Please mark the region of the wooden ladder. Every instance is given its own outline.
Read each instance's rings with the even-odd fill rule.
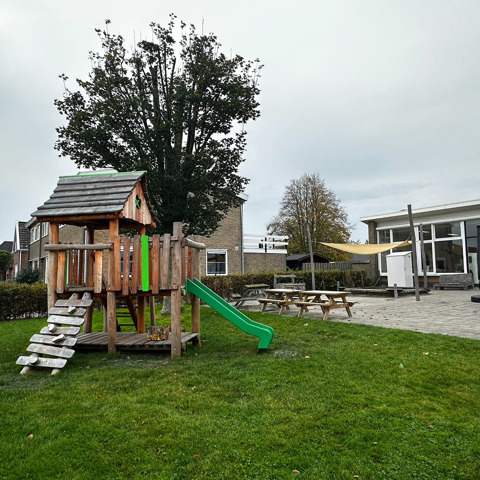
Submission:
[[[49,310],[48,325],[42,328],[39,334],[33,335],[30,339],[31,344],[26,349],[32,355],[19,357],[16,364],[24,367],[20,373],[25,374],[38,367],[43,368],[52,368],[51,375],[56,374],[66,365],[67,359],[72,357],[75,352],[73,348],[77,341],[76,335],[80,332],[80,326],[84,323],[87,312],[87,308],[91,306],[93,302],[90,293],[84,293],[83,297],[79,299],[77,294],[73,294],[68,300],[57,300],[54,307]]]
[[[134,326],[136,330],[138,321],[134,303],[130,297],[125,298],[117,298],[116,301],[117,302],[116,307],[117,331],[121,331],[121,327],[127,327]],[[120,319],[130,319],[132,323],[120,323]],[[124,312],[127,308],[128,312]]]

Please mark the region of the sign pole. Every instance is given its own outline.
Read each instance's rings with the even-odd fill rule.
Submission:
[[[414,283],[415,289],[416,301],[420,301],[419,287],[418,268],[417,262],[416,241],[415,232],[414,228],[412,210],[410,203],[407,207],[408,209],[408,214],[410,226],[410,234],[412,241],[412,256],[414,275]]]
[[[312,245],[310,229],[308,224],[306,225],[307,229],[307,233],[309,246],[310,260],[311,269],[312,285],[312,289],[314,290],[316,289],[315,284],[314,262]]]

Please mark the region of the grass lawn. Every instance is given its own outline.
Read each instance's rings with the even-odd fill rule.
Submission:
[[[203,347],[189,347],[182,358],[174,360],[162,355],[130,354],[76,353],[61,373],[53,377],[47,371],[21,376],[14,361],[25,351],[29,338],[45,324],[45,318],[0,323],[0,479],[229,479],[480,479],[480,341],[316,320],[249,313],[253,319],[272,326],[277,334],[267,353],[256,354],[257,338],[245,334],[208,308],[202,308]]]

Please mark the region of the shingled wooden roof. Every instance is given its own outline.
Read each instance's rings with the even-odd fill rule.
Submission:
[[[56,188],[48,200],[31,215],[41,221],[59,221],[63,223],[81,224],[85,221],[96,221],[118,217],[126,223],[154,226],[155,222],[146,189],[145,172],[124,172],[119,173],[91,174],[60,177]]]

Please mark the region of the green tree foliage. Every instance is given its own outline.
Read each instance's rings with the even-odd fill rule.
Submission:
[[[13,259],[13,253],[1,250],[0,250],[0,272],[4,272],[6,270],[11,266]]]
[[[140,40],[131,52],[127,51],[122,36],[96,30],[102,45],[102,53],[89,53],[93,68],[87,80],[77,80],[80,91],[66,90],[63,98],[55,101],[58,111],[67,118],[67,124],[57,128],[58,138],[55,147],[62,156],[68,156],[79,166],[93,168],[112,167],[120,171],[146,170],[150,198],[163,231],[171,231],[172,223],[178,221],[186,223],[186,233],[210,234],[228,210],[239,203],[238,194],[242,192],[248,180],[237,174],[246,146],[245,122],[259,117],[258,89],[259,61],[248,61],[238,55],[229,58],[219,51],[221,46],[213,34],[201,35],[191,26],[180,23],[179,41],[175,41],[176,18],[173,14],[166,28],[152,22],[152,40]],[[61,75],[65,83],[68,77]]]
[[[40,270],[36,269],[27,268],[22,270],[16,275],[15,280],[16,283],[25,284],[33,284],[38,282],[39,278],[39,271]]]
[[[286,188],[281,204],[280,212],[275,216],[267,227],[270,234],[289,235],[289,243],[288,250],[289,254],[309,252],[307,229],[308,224],[311,234],[313,251],[332,260],[345,260],[350,258],[341,252],[331,249],[320,244],[320,242],[335,243],[348,243],[351,231],[346,212],[333,192],[326,187],[324,181],[316,174],[305,174],[299,179],[292,180]]]

